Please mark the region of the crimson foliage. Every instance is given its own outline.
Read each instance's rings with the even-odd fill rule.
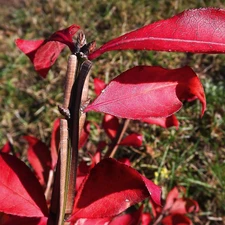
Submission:
[[[190,219],[183,214],[198,211],[198,204],[193,200],[179,197],[178,189],[174,188],[169,194],[163,208],[160,204],[161,189],[145,177],[129,166],[130,162],[123,163],[110,158],[101,160],[101,146],[93,157],[91,165],[86,165],[83,161],[78,168],[77,191],[73,212],[69,219],[70,223],[83,224],[138,224],[141,220],[143,224],[148,224],[151,220],[160,218],[160,215],[167,215],[161,220],[162,224],[191,224]],[[106,113],[102,126],[111,140],[116,137],[119,126],[119,117],[131,119],[137,119],[152,124],[157,124],[163,127],[178,126],[178,122],[174,114],[181,109],[183,100],[189,101],[198,98],[202,106],[201,117],[206,109],[206,101],[204,91],[199,79],[193,70],[188,66],[171,70],[160,67],[142,66],[136,66],[124,72],[115,78],[106,86],[100,79],[95,79],[95,90],[98,97],[85,109],[86,113],[91,110]],[[89,55],[89,59],[94,59],[107,51],[135,49],[142,50],[171,51],[202,53],[225,53],[225,39],[224,34],[225,11],[220,9],[206,8],[185,11],[171,18],[153,23],[114,39],[108,42]],[[16,157],[5,153],[0,153],[0,171],[4,171],[0,177],[0,212],[4,213],[1,219],[1,224],[19,224],[42,225],[46,224],[48,214],[47,205],[44,197],[43,190],[47,182],[49,171],[55,168],[57,160],[58,133],[59,125],[56,121],[51,143],[51,153],[46,145],[30,135],[25,137],[29,144],[28,159],[39,181],[25,164]],[[45,40],[28,40],[16,39],[16,46],[26,54],[34,65],[35,70],[44,78],[66,44],[74,55],[76,49],[72,38],[80,28],[75,24],[65,29],[57,31]],[[143,206],[133,212],[120,215],[121,213],[149,196],[153,209],[153,216],[143,212]],[[142,135],[133,133],[124,138],[118,145],[142,146]],[[90,124],[87,122],[80,140],[80,147],[84,145],[90,132]],[[1,150],[10,153],[10,147],[9,143]]]

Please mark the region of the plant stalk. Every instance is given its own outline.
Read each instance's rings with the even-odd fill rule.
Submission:
[[[69,113],[68,109],[71,97],[71,93],[75,78],[76,71],[77,67],[77,56],[71,55],[68,60],[65,84],[64,91],[64,98],[62,107],[59,107],[59,109],[62,114],[67,119],[60,119],[60,138],[59,155],[55,173],[55,177],[54,182],[51,203],[50,210],[50,214],[48,222],[48,225],[62,225],[64,220],[66,202],[66,198],[68,190],[68,176],[70,169],[71,154],[68,147],[68,121]]]
[[[123,137],[126,130],[129,124],[130,120],[128,119],[123,119],[121,123],[115,138],[114,139],[111,144],[104,157],[104,158],[108,158],[109,157],[113,158],[118,148],[118,146]]]
[[[67,197],[65,213],[66,213],[66,218],[69,217],[72,212],[73,208],[75,194],[76,180],[76,175],[78,164],[78,154],[79,134],[81,133],[83,121],[85,118],[82,116],[80,116],[80,110],[82,98],[83,89],[88,90],[88,83],[85,78],[87,78],[92,65],[92,63],[88,60],[84,60],[81,64],[78,76],[73,86],[72,91],[69,109],[71,114],[71,118],[69,121],[69,132],[71,140],[71,146],[72,150],[70,170],[69,185],[68,193]],[[87,87],[84,88],[85,84]],[[81,122],[80,120],[81,117]]]

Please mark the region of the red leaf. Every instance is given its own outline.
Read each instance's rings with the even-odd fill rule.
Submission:
[[[124,72],[110,82],[108,86],[104,90],[95,100],[94,102],[85,109],[86,112],[91,110],[103,112],[119,117],[133,119],[144,119],[150,117],[167,117],[178,111],[182,106],[181,100],[189,98],[192,96],[197,96],[201,102],[202,106],[202,116],[206,108],[206,101],[203,88],[198,78],[192,69],[186,66],[182,68],[171,70],[160,67],[142,66],[138,66]]]
[[[66,46],[63,44],[58,42],[50,41],[47,42],[43,40],[27,40],[17,39],[16,42],[17,47],[27,55],[33,64],[35,69],[41,76],[45,78],[52,65],[54,64],[60,53],[63,49]]]
[[[191,220],[187,217],[183,215],[177,214],[173,214],[175,215],[170,215],[164,218],[163,217],[162,224],[165,225],[192,225],[192,224]]]
[[[136,147],[140,147],[142,146],[143,136],[139,134],[133,133],[129,135],[124,138],[119,144],[120,145],[132,146]]]
[[[96,95],[99,95],[103,89],[104,89],[106,85],[105,82],[98,78],[94,78],[94,88]]]
[[[127,166],[131,166],[131,163],[129,159],[127,158],[119,158],[118,161],[127,165]]]
[[[99,145],[99,150],[97,150],[94,156],[91,156],[91,161],[93,162],[89,165],[86,165],[88,164],[84,161],[81,161],[78,167],[77,173],[76,186],[76,190],[78,190],[78,189],[86,176],[93,167],[99,162],[100,162],[101,158],[101,146],[105,145],[105,143],[101,142],[99,143],[100,147]]]
[[[142,176],[142,179],[145,184],[146,187],[148,191],[151,195],[151,199],[156,205],[161,206],[161,188],[153,183],[153,182],[146,178],[147,177]]]
[[[165,205],[163,209],[163,213],[167,214],[185,214],[193,212],[198,212],[199,210],[199,206],[197,202],[191,199],[187,198],[180,198],[179,195],[179,190],[183,191],[184,193],[185,189],[181,187],[179,189],[176,187],[174,187],[169,193],[167,197]]]
[[[48,214],[48,210],[42,188],[37,180],[33,174],[27,166],[21,161],[15,157],[4,153],[0,153],[0,171],[4,171],[0,177],[0,211],[5,213],[19,216],[30,217],[42,217]]]
[[[113,222],[110,222],[110,225],[116,225],[120,224],[123,225],[136,225],[140,224],[143,208],[143,204],[139,209],[131,213],[126,213],[122,215],[120,215],[116,217],[111,221]]]
[[[92,168],[93,167],[98,163],[100,162],[101,158],[101,152],[100,151],[96,151],[96,152],[92,158],[92,166],[93,164]]]
[[[169,193],[167,197],[165,205],[162,211],[170,214],[185,214],[193,212],[198,212],[199,208],[199,206],[197,202],[191,199],[187,198],[180,198],[179,195],[179,191],[177,187],[174,187]],[[182,187],[179,188],[182,190]]]
[[[9,140],[2,148],[1,150],[0,148],[0,152],[6,153],[10,154],[11,153],[19,158],[20,158],[20,153],[19,152],[15,152],[14,147],[12,143],[11,144]]]
[[[11,145],[9,141],[2,147],[1,152],[6,153],[10,153],[11,151]]]
[[[156,218],[160,213],[161,215],[162,210],[162,206],[157,205],[154,201],[153,202],[151,198],[149,202],[151,203],[152,209],[152,213],[154,218]]]
[[[70,48],[70,49],[73,54],[74,50],[75,46],[74,47],[73,37],[80,28],[78,25],[74,24],[69,27],[65,29],[57,31],[58,32],[53,33],[49,39],[46,41],[53,41],[60,42],[66,45]]]
[[[152,221],[151,216],[149,213],[143,213],[142,216],[141,224],[144,225],[149,225],[151,222]]]
[[[105,114],[103,119],[102,126],[106,133],[109,137],[111,139],[115,138],[119,127],[119,122],[118,118],[115,117],[111,115],[107,114]]]
[[[152,199],[159,204],[161,189],[153,183],[142,176],[135,170],[115,160],[115,159],[108,158],[101,161],[91,170],[89,174],[85,179],[77,193],[75,198],[75,202],[73,212],[70,221],[74,222],[79,218],[93,218],[112,217],[120,213],[132,205],[141,201],[151,195]]]
[[[74,25],[73,25],[63,30],[60,30],[54,33],[49,39],[45,40],[27,40],[17,39],[15,42],[18,48],[28,56],[31,61],[34,65],[35,69],[42,77],[46,77],[47,73],[58,57],[60,53],[67,44],[71,49],[72,47],[72,38],[74,34],[78,31],[79,27],[80,26]]]
[[[27,141],[29,145],[27,153],[28,160],[31,165],[32,166],[39,181],[41,185],[45,187],[47,183],[48,179],[49,172],[51,168],[51,157],[50,152],[47,146],[42,142],[36,138],[31,136],[24,136],[24,139],[27,140]]]
[[[85,176],[89,173],[90,167],[90,165],[89,167],[85,161],[81,161],[78,167],[78,168],[77,172],[78,176],[82,176],[80,175]]]
[[[77,174],[76,185],[76,189],[77,191],[86,176],[89,172],[96,164],[100,162],[101,158],[101,153],[102,149],[106,146],[106,143],[102,141],[98,143],[98,146],[95,154],[93,155],[95,156],[91,156],[91,160],[92,162],[89,166],[85,161],[81,161],[78,167]]]
[[[99,143],[98,143],[96,152],[100,152],[100,154],[103,150],[107,145],[108,144],[104,141],[99,141]]]
[[[90,167],[90,165],[86,165],[88,164],[84,161],[81,161],[78,167],[77,171],[76,186],[76,190],[78,190],[78,189],[86,176],[89,172],[91,168],[92,164]]]
[[[90,219],[82,218],[78,220],[77,221],[75,224],[73,223],[70,224],[72,225],[108,225],[110,223],[111,219],[112,218],[104,218]]]
[[[89,55],[89,59],[93,59],[108,51],[117,50],[137,49],[142,50],[169,51],[189,52],[198,53],[225,53],[225,38],[223,34],[225,31],[224,22],[225,24],[225,10],[212,8],[202,8],[200,9],[194,9],[185,11],[168,19],[159,21],[145,26],[141,28],[123,35],[108,42]]]
[[[34,61],[36,51],[45,43],[45,40],[41,39],[43,40],[27,40],[17,39],[15,42],[18,48],[22,51],[29,57],[32,62]]]
[[[174,187],[168,194],[166,200],[166,202],[164,206],[164,210],[163,208],[164,211],[170,209],[174,203],[179,197],[179,189],[176,187]]]
[[[84,125],[84,127],[81,133],[81,135],[79,141],[79,149],[83,147],[87,141],[88,138],[90,133],[90,122],[88,121],[86,121]]]
[[[79,189],[85,177],[84,175],[78,175],[76,179],[76,191]]]
[[[3,222],[0,217],[0,221],[1,225],[13,225],[11,224],[20,225],[47,225],[47,219],[49,218],[45,217],[41,217],[39,218],[33,217],[35,218],[29,217],[24,217],[14,216],[6,214],[6,215],[3,216]]]
[[[145,118],[141,121],[151,124],[153,124],[158,125],[164,128],[168,128],[174,126],[175,126],[177,130],[179,126],[179,123],[175,115],[174,114],[168,117],[155,118],[153,117]]]
[[[197,202],[191,199],[185,198],[179,198],[181,199],[177,199],[169,210],[170,214],[185,214],[194,212],[198,212],[199,210],[199,206]]]
[[[59,130],[60,123],[60,119],[56,119],[54,122],[53,127],[51,138],[51,155],[52,165],[52,169],[54,169],[57,163],[58,157],[58,153],[60,137],[60,128]]]

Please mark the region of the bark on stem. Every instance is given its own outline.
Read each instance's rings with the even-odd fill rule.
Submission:
[[[85,81],[88,75],[91,68],[92,64],[89,60],[85,60],[81,65],[78,76],[76,80],[72,89],[70,104],[69,108],[71,113],[71,118],[69,121],[69,130],[71,141],[72,154],[72,158],[70,170],[69,187],[67,198],[66,211],[67,216],[68,216],[72,213],[74,201],[75,194],[76,180],[76,175],[78,163],[78,150],[79,136],[79,132],[83,128],[79,126],[81,99]],[[88,83],[85,84],[88,85]]]
[[[68,143],[68,123],[66,119],[61,119],[60,124],[60,138],[59,155],[55,173],[55,177],[54,182],[51,202],[50,213],[48,223],[48,225],[62,225],[64,220],[66,200],[67,191],[68,183],[69,164],[68,162],[69,158]],[[64,91],[64,97],[63,104],[61,108],[65,110],[68,110],[69,105],[71,97],[71,93],[75,78],[76,71],[77,67],[77,56],[71,55],[68,60]]]

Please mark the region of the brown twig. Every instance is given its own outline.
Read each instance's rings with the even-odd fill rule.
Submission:
[[[45,192],[44,194],[47,201],[49,201],[51,196],[50,197],[51,193],[51,190],[54,178],[54,171],[51,169],[49,172],[48,181],[46,187]]]
[[[59,217],[58,221],[58,225],[60,225],[64,223],[65,211],[66,202],[66,198],[68,190],[69,175],[68,170],[68,162],[70,157],[68,149],[68,138],[69,140],[68,133],[68,121],[65,119],[61,119],[60,122],[60,160],[60,189],[59,204],[60,206],[58,215]]]
[[[61,225],[64,219],[66,200],[65,195],[67,195],[68,177],[67,178],[69,172],[68,163],[69,159],[68,142],[68,124],[66,119],[61,119],[60,124],[60,139],[59,156],[56,169],[53,190],[51,202],[50,213],[48,225],[53,224]],[[68,60],[65,85],[64,90],[64,99],[62,107],[59,107],[60,112],[67,118],[70,117],[68,109],[71,97],[71,93],[75,78],[76,71],[77,67],[77,56],[71,55]]]
[[[153,224],[153,225],[157,225],[161,223],[161,222],[164,217],[164,215],[162,213]]]
[[[16,156],[16,152],[15,152],[13,139],[11,135],[9,134],[7,134],[7,138],[10,146],[10,149],[13,155]]]
[[[52,195],[50,208],[49,213],[49,215],[47,225],[58,225],[58,218],[59,204],[59,200],[60,186],[59,188],[60,182],[59,183],[60,177],[60,158],[59,158],[57,163],[56,170],[54,175],[54,179]]]
[[[69,187],[66,204],[66,213],[68,217],[72,212],[75,194],[76,178],[76,174],[78,163],[78,151],[79,135],[80,131],[83,127],[79,126],[81,100],[82,96],[83,88],[87,77],[91,68],[92,64],[89,60],[85,60],[81,65],[78,76],[72,90],[72,92],[69,109],[71,114],[71,118],[69,121],[69,131],[71,139],[71,144],[72,152],[71,159],[72,157],[70,171],[69,183]],[[87,83],[86,81],[86,85],[88,85]]]
[[[121,123],[116,136],[112,142],[104,157],[105,158],[111,157],[113,158],[118,148],[118,145],[122,139],[125,132],[129,124],[130,120],[128,119],[124,119],[123,118],[122,123]]]
[[[83,129],[86,118],[86,113],[84,113],[84,110],[89,103],[88,93],[89,89],[89,84],[90,72],[89,70],[87,77],[86,77],[82,92],[81,101],[80,111],[79,126],[79,137],[80,137],[82,130]]]

